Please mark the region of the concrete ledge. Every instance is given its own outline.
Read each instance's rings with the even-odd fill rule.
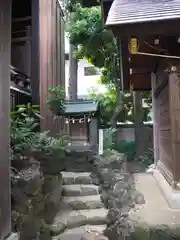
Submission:
[[[180,191],[172,189],[172,188],[168,183],[161,173],[160,174],[159,170],[155,169],[153,172],[153,174],[157,182],[157,183],[166,199],[170,207],[174,209],[180,209]]]
[[[12,233],[10,236],[5,239],[6,240],[19,240],[19,236],[18,233]]]

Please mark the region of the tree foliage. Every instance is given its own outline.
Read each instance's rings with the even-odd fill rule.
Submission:
[[[78,0],[73,0],[71,3],[71,7],[73,10],[70,15],[67,22],[67,30],[70,42],[72,44],[76,46],[76,50],[75,54],[79,59],[86,58],[91,63],[97,67],[101,69],[100,83],[106,85],[109,91],[105,93],[98,93],[96,89],[91,89],[90,98],[100,101],[102,119],[101,120],[102,124],[109,122],[114,115],[114,121],[124,121],[126,120],[133,121],[133,98],[129,95],[121,92],[120,65],[119,53],[118,48],[118,43],[111,30],[107,28],[102,24],[101,17],[101,12],[100,7],[83,8],[79,2],[77,3]],[[151,100],[150,95],[144,97],[147,97],[147,104],[150,104]],[[146,121],[148,110],[145,110],[144,114],[144,118]]]
[[[91,63],[102,70],[101,82],[109,85],[116,84],[120,80],[118,75],[119,70],[118,66],[119,64],[117,46],[117,42],[111,30],[108,29],[103,26],[101,20],[101,13],[99,7],[86,8],[82,8],[80,5],[76,5],[74,12],[72,12],[70,17],[68,23],[67,29],[70,42],[77,47],[76,55],[77,55],[79,59],[86,58]]]

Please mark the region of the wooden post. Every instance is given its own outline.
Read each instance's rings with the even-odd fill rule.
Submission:
[[[144,132],[143,125],[142,106],[142,99],[141,92],[137,91],[135,91],[134,94],[134,114],[135,118],[134,122],[135,130],[135,134],[136,152],[136,157],[138,158],[143,155],[144,151],[144,140],[143,136]]]
[[[9,123],[10,115],[10,67],[11,37],[11,0],[4,1],[0,1],[0,240],[4,239],[10,233],[11,229],[11,213],[10,192],[10,158],[9,129],[10,121]]]
[[[31,40],[27,41],[26,40],[25,49],[26,62],[27,60],[26,65],[26,70],[25,68],[26,72],[25,73],[29,76],[31,76]],[[31,26],[27,26],[26,29],[27,29],[26,32],[27,37],[31,37]]]
[[[93,151],[97,152],[98,150],[98,119],[95,117],[93,117],[89,125],[89,135],[90,135],[89,137],[90,143],[92,146]]]
[[[155,163],[154,161],[155,165],[156,165],[159,159],[159,118],[158,115],[159,117],[158,105],[157,107],[158,103],[157,100],[154,95],[155,89],[156,83],[155,85],[156,77],[154,73],[152,73],[151,76],[152,92],[152,105],[153,121],[153,139],[154,153],[154,157]]]
[[[32,35],[31,44],[31,77],[32,95],[32,100],[33,104],[39,104],[40,99],[39,98],[39,86],[40,82],[39,77],[40,79],[39,60],[40,55],[39,48],[39,7],[39,0],[32,0],[32,26],[31,31]],[[46,69],[43,70],[46,71]]]
[[[180,163],[179,159],[180,155],[180,78],[177,73],[174,72],[169,74],[169,91],[170,111],[170,119],[171,123],[172,139],[172,152],[173,170],[173,174],[174,186],[176,189],[176,185],[180,183]]]
[[[65,69],[64,60],[64,44],[63,46],[64,40],[61,38],[64,38],[64,32],[62,26],[60,28],[56,21],[63,21],[63,17],[61,9],[58,1],[54,0],[39,0],[39,43],[40,41],[39,50],[39,79],[40,101],[40,110],[43,117],[41,120],[41,129],[42,131],[46,130],[50,130],[52,134],[61,132],[65,129],[64,119],[57,118],[55,119],[52,113],[48,108],[46,101],[47,96],[49,87],[60,85],[64,87],[65,82],[64,77],[64,67]],[[59,72],[56,68],[61,68],[61,79],[58,78]],[[61,40],[61,46],[59,41]]]

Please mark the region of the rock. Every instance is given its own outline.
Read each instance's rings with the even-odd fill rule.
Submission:
[[[23,223],[22,228],[20,231],[20,240],[29,240],[36,239],[38,235],[40,228],[41,223],[40,219],[35,219],[34,216],[30,215],[26,215],[25,217],[24,215],[24,219]]]
[[[81,196],[94,195],[98,194],[98,187],[95,185],[81,185],[78,184],[74,185],[63,185],[63,195],[66,196]]]
[[[44,173],[44,174],[57,175],[62,171],[65,169],[65,161],[59,158],[58,153],[56,153],[52,156],[44,156],[40,161],[40,171]],[[61,151],[59,155],[61,155],[61,158],[66,157],[64,156],[66,155],[62,156],[63,152]]]
[[[146,170],[147,173],[153,173],[155,169],[155,164],[151,164],[151,166],[150,164]]]
[[[66,225],[64,223],[58,222],[60,223],[56,223],[52,225],[50,229],[51,229],[51,234],[52,236],[56,236],[62,233],[62,231],[63,233],[66,228]]]
[[[63,185],[63,195],[66,196],[80,196],[81,192],[81,185]]]
[[[74,146],[72,145],[68,147],[67,146],[66,152],[67,158],[66,156],[65,167],[66,171],[83,172],[91,171],[92,165],[93,167],[94,158],[94,154],[90,146],[86,146],[78,145]]]
[[[81,239],[82,240],[108,240],[108,238],[101,234],[97,232],[89,232],[85,234]]]
[[[43,183],[43,179],[40,174],[39,169],[40,168],[33,169],[29,168],[20,172],[18,176],[18,180],[14,186],[21,190],[24,194],[28,196],[37,195],[38,193],[41,189]]]
[[[145,204],[145,202],[144,195],[138,191],[136,190],[133,194],[133,199],[136,205],[137,204],[141,204],[139,205]]]
[[[31,199],[31,203],[33,208],[32,211],[33,211],[34,217],[39,215],[40,214],[44,211],[45,204],[44,197],[42,194],[40,194],[36,196]]]
[[[39,240],[52,240],[52,238],[50,234],[48,233],[41,233],[39,237]]]
[[[63,184],[65,185],[80,184],[91,184],[92,182],[91,175],[90,177],[90,172],[83,172],[79,173],[71,172],[62,172],[63,180]]]
[[[81,201],[74,201],[67,204],[73,209],[76,210],[86,209],[87,208],[85,203]]]
[[[80,176],[75,178],[75,183],[78,184],[91,184],[92,182],[92,180],[90,176]]]
[[[43,191],[44,194],[50,193],[55,189],[61,187],[62,183],[62,174],[59,173],[58,175],[54,175],[44,174],[44,178]]]
[[[150,235],[153,240],[168,240],[173,239],[173,235],[174,235],[172,231],[173,230],[168,227],[169,226],[164,225],[160,225],[158,226],[157,226],[153,228],[150,229]],[[178,237],[177,239],[179,239]]]
[[[87,209],[94,209],[103,208],[104,206],[102,202],[94,201],[90,201],[85,204]]]
[[[81,185],[81,191],[80,195],[83,196],[94,195],[98,194],[98,187],[94,185],[90,185],[84,186]]]
[[[87,221],[87,217],[83,215],[76,215],[78,216],[73,216],[69,219],[67,221],[67,228],[73,228],[83,225],[85,225]]]

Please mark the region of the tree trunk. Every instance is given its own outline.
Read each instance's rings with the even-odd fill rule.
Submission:
[[[118,85],[116,88],[116,108],[114,112],[110,122],[111,126],[111,127],[116,129],[117,125],[117,121],[119,116],[120,115],[122,110],[123,110],[123,93],[122,93],[120,88]],[[113,141],[116,146],[118,142],[118,132],[116,132],[118,131],[114,132],[113,137]]]
[[[77,84],[78,68],[78,61],[76,57],[74,55],[75,46],[71,44],[70,44],[69,61],[69,85],[68,90],[69,100],[77,100]]]
[[[135,135],[136,153],[136,158],[137,158],[143,155],[144,147],[144,137],[143,124],[143,120],[142,97],[141,92],[137,91],[135,91],[134,94],[134,117]]]

